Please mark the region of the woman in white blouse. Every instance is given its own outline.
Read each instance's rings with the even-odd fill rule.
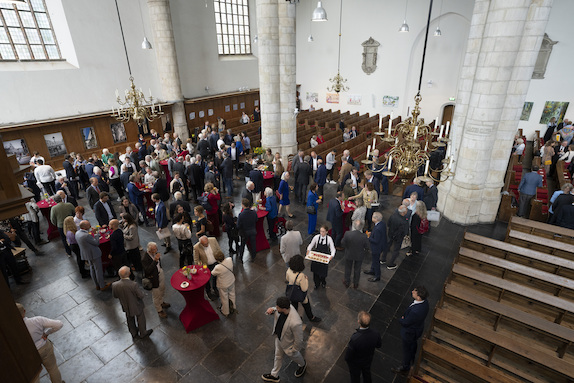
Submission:
[[[173,232],[175,236],[178,241],[178,246],[180,254],[179,263],[179,267],[182,268],[186,263],[186,258],[188,266],[189,265],[193,264],[193,245],[191,239],[192,234],[190,227],[188,223],[184,223],[185,214],[176,213],[173,218],[173,222],[175,222],[172,227]]]
[[[328,234],[329,227],[325,224],[320,227],[320,233],[315,236],[307,248],[307,256],[311,250],[325,254],[330,255],[330,261],[335,256],[336,252],[335,246],[333,240]],[[321,286],[326,287],[326,279],[328,272],[328,265],[320,262],[312,261],[311,267],[316,290]]]

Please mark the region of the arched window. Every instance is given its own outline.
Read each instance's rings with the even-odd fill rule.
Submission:
[[[214,4],[218,50],[219,55],[251,55],[251,45],[248,0],[214,0]]]
[[[61,54],[47,9],[44,0],[25,0],[25,2],[20,2],[12,4],[0,2],[0,61],[5,61],[18,60],[22,61],[33,60],[62,60]]]

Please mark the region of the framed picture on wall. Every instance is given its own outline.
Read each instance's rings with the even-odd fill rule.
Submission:
[[[230,112],[230,105],[226,105],[225,108],[225,112]]]
[[[62,156],[66,154],[67,150],[64,141],[63,136],[61,132],[44,135],[45,141],[48,148],[49,153],[51,158]]]
[[[203,118],[205,116],[205,112],[203,111],[199,111],[199,118]]]
[[[214,113],[213,109],[208,109],[208,116],[212,116]]]
[[[195,119],[196,114],[195,112],[191,112],[189,115],[189,119],[191,120]]]
[[[355,94],[353,95],[348,95],[347,104],[350,105],[361,105],[362,101],[362,96],[360,95]]]
[[[115,144],[128,141],[127,140],[127,136],[124,125],[122,122],[118,122],[111,124],[111,130],[114,143]]]
[[[520,120],[524,121],[528,121],[529,120],[533,105],[533,102],[525,102],[523,108],[521,115]]]
[[[326,93],[326,102],[329,103],[339,103],[339,93]]]
[[[28,165],[30,161],[31,157],[26,143],[24,139],[17,139],[15,140],[7,141],[3,141],[3,146],[7,155],[15,155],[17,160],[20,165]]]
[[[254,100],[254,106],[259,106],[259,100]]]
[[[82,139],[83,139],[85,149],[89,150],[92,149],[97,148],[98,145],[94,129],[93,127],[87,127],[85,128],[81,128]]]
[[[240,104],[240,109],[245,109],[245,104],[246,103],[242,102]]]
[[[165,113],[167,114],[162,115],[161,118],[162,127],[164,132],[170,132],[172,129],[171,116],[169,113]]]
[[[557,123],[562,121],[564,117],[569,104],[569,102],[546,101],[539,124],[548,124],[548,123],[552,117],[556,117]]]
[[[306,92],[306,101],[309,102],[315,102],[315,103],[319,102],[318,92]]]
[[[238,104],[233,104],[233,110],[238,110]]]
[[[399,96],[391,96],[385,95],[387,96],[383,96],[383,106],[386,107],[391,107],[393,108],[398,106],[399,98]]]

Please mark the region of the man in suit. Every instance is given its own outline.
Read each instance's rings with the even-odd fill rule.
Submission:
[[[336,198],[330,199],[328,207],[328,212],[326,218],[331,224],[332,228],[332,236],[334,240],[335,245],[340,251],[341,241],[343,234],[343,219],[342,221],[343,213],[342,205],[343,198],[342,194],[338,193]]]
[[[159,177],[159,174],[155,174],[153,175],[157,178],[152,188],[152,193],[157,194],[159,194],[161,200],[165,203],[169,200],[170,196],[167,180],[164,178]]]
[[[343,158],[352,166],[356,166],[355,162],[353,159],[350,154],[350,152],[347,148],[347,150],[344,150],[343,153],[342,158]]]
[[[90,157],[91,158],[88,158],[87,162],[84,167],[85,170],[87,174],[88,178],[90,178],[94,177],[93,169],[95,168],[94,159]]]
[[[223,161],[220,166],[220,170],[224,185],[227,192],[227,197],[232,199],[233,195],[233,162],[229,156],[225,151],[223,154]]]
[[[67,254],[71,256],[71,249],[68,244],[66,238],[66,234],[63,230],[63,222],[66,217],[75,215],[75,210],[74,206],[70,203],[64,203],[59,195],[57,194],[53,196],[53,200],[58,204],[50,209],[50,220],[53,225],[57,226],[60,236]]]
[[[319,196],[323,196],[323,188],[327,181],[327,175],[328,171],[327,170],[326,165],[323,164],[323,160],[322,159],[318,159],[317,164],[318,162],[318,167],[314,177],[315,184],[316,182],[318,186],[318,194]]]
[[[249,177],[250,181],[254,183],[254,188],[252,192],[254,194],[260,198],[261,197],[261,193],[263,190],[263,182],[264,184],[263,176],[262,172],[255,168],[249,172]]]
[[[383,252],[383,257],[381,264],[386,264],[389,270],[398,268],[395,262],[398,257],[404,236],[408,234],[409,228],[409,222],[407,214],[409,210],[403,204],[390,216],[388,223],[388,249],[392,251],[391,260],[387,265],[387,252]]]
[[[387,239],[387,230],[386,225],[380,212],[375,212],[372,217],[372,221],[374,225],[373,230],[369,236],[370,248],[371,249],[372,261],[370,270],[364,272],[365,274],[372,275],[368,280],[372,282],[380,281],[381,274],[380,267],[380,257],[381,253],[385,253],[385,257],[386,259]]]
[[[202,170],[200,165],[197,161],[195,157],[191,159],[191,164],[187,167],[186,172],[187,178],[189,182],[191,191],[193,191],[194,199],[197,203],[197,198],[203,193],[204,183],[204,179],[205,175],[203,170]]]
[[[130,268],[127,266],[122,266],[118,273],[121,279],[112,284],[112,293],[113,297],[119,299],[122,307],[123,312],[125,312],[129,331],[134,339],[139,338],[147,338],[153,331],[154,329],[146,330],[146,321],[143,302],[144,292],[139,286],[137,282],[130,280]],[[137,328],[136,325],[136,317],[137,319]]]
[[[423,332],[425,319],[429,310],[429,305],[427,300],[428,296],[428,290],[423,286],[416,286],[412,292],[413,302],[406,310],[404,314],[399,320],[401,327],[401,335],[403,351],[403,356],[402,365],[391,370],[395,373],[407,373],[414,362],[417,349],[417,342]]]
[[[323,159],[322,158],[321,156],[317,155],[318,154],[314,151],[313,150],[310,154],[309,164],[311,167],[312,173],[312,177],[315,177],[315,175],[317,171],[320,164],[319,165],[319,160]]]
[[[100,188],[98,184],[98,179],[94,177],[90,178],[90,185],[86,190],[88,201],[89,204],[93,211],[95,203],[99,200],[99,195],[102,190]]]
[[[171,305],[164,301],[165,293],[165,278],[160,259],[161,255],[158,251],[157,245],[154,241],[147,244],[147,252],[142,257],[142,264],[144,271],[144,277],[149,279],[152,285],[152,298],[154,306],[160,318],[167,318],[167,313],[163,310],[170,307]]]
[[[426,182],[427,190],[424,194],[424,197],[423,202],[425,203],[427,210],[436,210],[438,199],[438,190],[434,183],[435,182],[431,180]]]
[[[405,192],[403,194],[403,199],[408,198],[410,197],[413,192],[417,192],[417,199],[421,201],[423,201],[424,197],[424,190],[420,185],[419,181],[417,177],[416,176],[413,180],[412,184],[408,186],[405,188]]]
[[[98,167],[94,167],[94,177],[98,179],[98,184],[101,190],[109,193],[109,185],[107,181],[103,178],[102,170]]]
[[[346,287],[350,286],[351,271],[354,267],[353,280],[353,287],[354,289],[358,288],[359,279],[360,277],[361,267],[365,254],[370,253],[369,238],[361,231],[363,224],[359,219],[352,222],[352,230],[345,233],[341,242],[342,245],[345,249],[345,271],[343,283]]]
[[[266,315],[274,315],[274,323],[272,335],[275,335],[275,352],[274,365],[271,373],[262,375],[262,379],[267,382],[280,382],[278,375],[281,369],[283,354],[285,354],[294,362],[299,366],[295,372],[295,377],[299,378],[305,373],[307,365],[300,351],[304,347],[303,338],[302,320],[297,311],[290,303],[289,298],[283,296],[276,299],[276,307],[267,308]]]
[[[361,181],[360,177],[358,173],[358,169],[354,167],[353,167],[350,172],[346,175],[343,181],[342,185],[346,185],[348,180],[352,180],[351,184],[350,184],[354,192],[357,194],[359,193],[359,184]]]
[[[139,211],[143,216],[145,225],[149,226],[148,218],[147,217],[147,213],[143,203],[143,197],[144,193],[138,189],[135,183],[135,175],[131,174],[129,178],[129,182],[127,187],[129,200],[137,207]]]
[[[65,191],[63,190],[58,190],[56,194],[57,194],[61,197],[63,202],[66,203],[71,203],[74,207],[78,206],[78,204],[75,198],[70,195],[67,195]]]
[[[79,199],[78,187],[77,183],[79,178],[75,170],[73,165],[71,156],[67,153],[63,162],[63,166],[66,173],[66,176],[68,180],[68,184],[71,194],[74,199]]]
[[[295,156],[292,160],[292,169],[295,183],[294,186],[295,193],[297,198],[299,198],[298,192],[299,188],[299,185],[297,181],[299,172],[298,171],[299,167],[304,161],[304,152],[303,150],[299,150],[297,156]]]
[[[297,168],[295,183],[297,185],[298,189],[295,190],[298,201],[306,205],[306,196],[307,190],[309,183],[309,179],[312,173],[312,169],[310,163],[310,156],[304,156],[304,162],[300,163]]]
[[[180,177],[182,180],[184,187],[186,196],[187,194],[188,196],[188,185],[186,172],[186,168],[183,162],[184,158],[182,157],[178,157],[176,162],[173,166],[173,172],[179,172]]]
[[[218,263],[215,258],[215,254],[222,251],[221,250],[216,238],[209,238],[205,235],[199,238],[199,242],[194,245],[194,261],[196,265],[207,265],[207,266],[211,272]],[[206,285],[206,293],[211,300],[215,300],[219,295],[219,291],[216,285],[216,277],[211,276],[210,281]]]
[[[374,189],[377,193],[377,196],[380,197],[381,193],[381,184],[379,179],[372,174],[374,173],[370,170],[368,170],[364,172],[365,180],[365,186],[370,181],[373,185]]]
[[[167,229],[168,223],[167,211],[165,206],[158,193],[152,194],[152,199],[155,204],[155,214],[156,226],[160,233],[165,231],[169,234],[169,229]],[[171,239],[170,235],[169,235],[164,238],[164,245],[162,245],[166,247],[164,254],[167,254],[171,249]]]
[[[533,166],[531,171],[523,175],[520,183],[518,189],[520,193],[519,200],[519,207],[517,215],[520,217],[529,217],[531,200],[536,196],[537,188],[543,186],[543,180],[541,175],[537,173],[538,169],[538,166]],[[556,213],[555,209],[552,210]]]
[[[85,220],[80,222],[80,230],[77,231],[75,237],[80,249],[81,259],[89,263],[91,277],[96,285],[96,290],[107,290],[112,283],[105,284],[104,279],[102,262],[101,257],[102,253],[99,247],[99,242],[100,234],[96,233],[94,237],[89,233],[90,225],[89,221]]]
[[[178,206],[182,206],[185,212],[186,212],[191,215],[191,207],[189,203],[187,201],[183,200],[183,194],[180,192],[176,192],[175,191],[174,196],[175,201],[174,202],[170,204],[170,217],[174,217],[175,214]]]
[[[243,263],[243,257],[246,244],[247,245],[251,255],[251,261],[254,261],[256,254],[256,237],[257,233],[256,229],[256,225],[258,218],[257,213],[251,209],[252,203],[250,203],[248,199],[244,198],[242,201],[242,210],[237,219],[237,226],[240,236],[241,243],[239,249],[239,258]]]
[[[346,350],[345,359],[348,365],[351,378],[351,383],[360,383],[362,374],[364,383],[372,383],[371,372],[371,366],[374,354],[376,348],[381,348],[382,342],[380,334],[375,330],[370,328],[371,315],[364,311],[360,311],[358,315],[358,323],[360,327],[356,331],[351,337]]]
[[[246,182],[246,186],[242,191],[241,196],[241,200],[246,199],[248,200],[250,205],[249,206],[250,208],[253,204],[254,199],[253,192],[254,194],[255,184],[251,181]]]
[[[127,165],[123,164],[121,166],[121,172],[119,177],[121,183],[125,190],[127,188],[130,181],[130,178],[133,173],[132,169],[125,166]]]
[[[354,167],[349,163],[348,162],[346,158],[342,158],[342,163],[341,168],[339,172],[339,176],[338,180],[339,186],[339,188],[341,191],[345,184],[344,183],[347,176],[351,171]]]
[[[94,205],[94,211],[98,222],[101,227],[106,227],[111,220],[116,218],[116,214],[112,205],[109,200],[109,196],[107,192],[101,192],[99,197],[99,201]]]
[[[210,145],[208,141],[204,136],[202,133],[200,136],[200,140],[197,145],[197,149],[202,158],[207,158],[210,154],[211,149]]]
[[[285,222],[285,226],[287,233],[281,237],[280,244],[280,253],[287,267],[289,267],[289,262],[292,257],[296,255],[301,255],[301,250],[300,248],[303,243],[302,237],[300,231],[293,231],[294,223],[291,219]]]

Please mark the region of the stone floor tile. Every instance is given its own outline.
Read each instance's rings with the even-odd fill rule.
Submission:
[[[144,370],[142,366],[129,357],[126,352],[123,352],[117,356],[85,380],[88,383],[121,382],[129,382]]]
[[[81,352],[76,355],[59,366],[63,379],[68,383],[79,383],[83,381],[99,369],[105,365],[88,347]]]
[[[214,376],[218,377],[222,375],[228,374],[232,375],[234,371],[240,367],[242,363],[246,360],[249,354],[236,343],[229,338],[225,338],[212,350],[202,362],[202,365],[210,371]]]
[[[54,340],[54,343],[66,360],[70,359],[81,351],[88,347],[104,336],[103,332],[91,321],[87,321],[81,325],[60,338]]]
[[[67,293],[68,291],[73,290],[78,286],[69,276],[65,276],[52,283],[48,284],[37,290],[38,294],[41,296],[44,301],[48,302],[62,295]]]
[[[90,349],[105,363],[107,363],[115,357],[126,350],[139,340],[134,340],[126,327],[119,327],[108,333],[92,344],[90,345]]]

